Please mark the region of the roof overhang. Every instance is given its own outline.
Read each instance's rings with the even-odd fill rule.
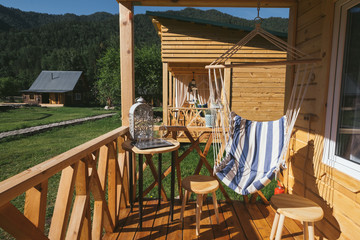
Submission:
[[[27,93],[63,93],[70,92],[73,90],[23,90],[20,92]]]
[[[257,7],[257,1],[253,0],[117,0],[118,3],[133,3],[134,6],[162,6],[183,7]],[[282,8],[286,8],[294,6],[297,2],[297,0],[260,0],[260,7]]]

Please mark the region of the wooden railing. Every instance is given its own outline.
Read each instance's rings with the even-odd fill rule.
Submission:
[[[178,107],[168,107],[168,121],[169,125],[174,126],[205,126],[205,119],[204,117],[207,110],[211,110],[208,108],[182,107],[176,108]]]
[[[103,232],[109,233],[113,231],[117,223],[120,211],[128,205],[129,194],[128,187],[128,168],[126,155],[121,146],[128,133],[128,127],[121,127],[46,161],[0,183],[0,227],[18,239],[101,239]],[[45,232],[45,219],[47,208],[48,179],[61,171],[60,180],[48,235]],[[23,213],[14,206],[10,201],[25,192],[25,201]],[[90,202],[90,192],[94,200]]]

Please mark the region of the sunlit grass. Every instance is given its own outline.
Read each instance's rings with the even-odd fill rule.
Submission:
[[[53,107],[49,108],[37,107],[22,107],[22,108],[7,110],[9,111],[0,112],[0,132],[9,131],[24,128],[47,124],[57,122],[92,116],[114,112],[98,108],[91,108],[69,107]]]

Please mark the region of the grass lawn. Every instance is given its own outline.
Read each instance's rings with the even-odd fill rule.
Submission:
[[[99,108],[64,107],[43,108],[41,107],[24,107],[22,108],[14,109],[2,112],[0,112],[0,117],[1,121],[0,128],[0,132],[9,131],[24,128],[41,125],[68,120],[87,117],[92,116],[114,112],[115,111],[110,111]]]

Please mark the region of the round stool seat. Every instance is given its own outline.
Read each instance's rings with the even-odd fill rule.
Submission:
[[[271,197],[271,205],[278,213],[290,218],[301,221],[306,222],[313,222],[318,221],[322,219],[324,214],[322,209],[319,205],[312,201],[303,197],[295,195],[289,194],[278,194]]]
[[[219,188],[219,184],[218,182],[214,177],[201,175],[193,175],[187,177],[183,179],[182,183],[182,187],[186,190],[192,192],[196,194],[207,194],[215,191]]]

